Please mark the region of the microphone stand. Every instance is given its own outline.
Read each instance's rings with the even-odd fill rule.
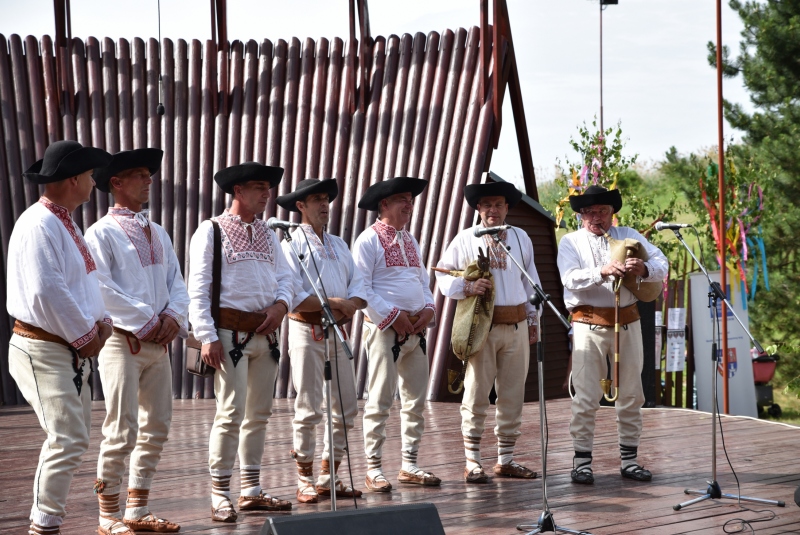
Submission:
[[[327,430],[329,445],[330,487],[331,493],[331,511],[337,511],[335,460],[334,455],[333,427],[332,416],[332,388],[331,384],[332,374],[329,346],[329,329],[332,327],[349,360],[353,360],[353,354],[341,330],[337,324],[327,299],[315,282],[308,269],[302,261],[304,257],[295,247],[293,240],[289,231],[284,228],[283,237],[288,242],[293,253],[311,285],[322,306],[322,327],[325,344],[325,359],[324,372],[327,418]]]
[[[718,300],[723,301],[734,317],[753,343],[759,353],[763,355],[764,349],[743,324],[728,300],[720,284],[712,281],[708,272],[684,240],[679,229],[671,229],[706,277],[709,285],[709,306],[712,310],[713,317],[712,326],[712,346],[711,351],[712,375],[712,462],[711,481],[707,481],[708,487],[704,490],[695,490],[685,489],[684,494],[700,496],[673,506],[674,511],[678,511],[685,507],[710,499],[731,499],[781,507],[785,507],[785,502],[723,493],[717,479],[716,436],[716,428],[718,415],[717,384],[718,343],[721,336],[718,327],[719,319],[717,309]]]
[[[538,340],[536,344],[537,353],[539,405],[542,469],[543,511],[540,515],[536,524],[521,524],[517,526],[517,530],[526,532],[526,535],[532,535],[548,532],[563,532],[578,535],[592,535],[587,532],[570,529],[557,525],[549,508],[547,496],[547,427],[546,404],[544,394],[544,372],[543,368],[544,356],[544,333],[543,322],[540,322]],[[533,287],[535,293],[528,300],[538,308],[542,303],[546,303],[565,328],[569,329],[570,325],[566,318],[561,314],[552,302],[550,296],[539,286],[510,252],[510,246],[504,245],[495,232],[491,232],[492,239],[499,245],[506,249],[509,257]]]

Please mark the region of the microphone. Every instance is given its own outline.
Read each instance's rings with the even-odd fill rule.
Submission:
[[[494,227],[476,227],[473,232],[475,237],[480,237],[486,234],[496,234],[509,228],[509,225],[501,225]]]
[[[267,224],[270,229],[275,230],[280,229],[286,231],[291,228],[298,227],[300,226],[300,224],[287,221],[280,220],[275,217],[271,217],[267,220]]]
[[[665,223],[660,221],[655,224],[655,231],[670,230],[675,230],[683,228],[692,227],[692,224],[669,223]]]

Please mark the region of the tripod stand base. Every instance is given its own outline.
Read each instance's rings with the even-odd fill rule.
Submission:
[[[685,507],[707,500],[716,499],[728,499],[739,500],[748,502],[781,507],[785,507],[785,502],[780,501],[722,493],[718,481],[710,481],[706,490],[695,490],[685,489],[684,493],[688,495],[695,495],[699,497],[687,501],[673,506],[673,510],[678,511]]]
[[[560,532],[578,535],[591,535],[589,532],[574,530],[559,526],[556,525],[551,512],[549,511],[543,511],[535,525],[518,525],[516,530],[526,532],[526,535],[532,535],[540,533],[552,532],[553,533]]]

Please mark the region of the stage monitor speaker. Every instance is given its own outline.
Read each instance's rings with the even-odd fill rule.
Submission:
[[[379,507],[330,512],[270,517],[263,526],[260,535],[301,535],[329,533],[340,535],[371,535],[377,533],[384,535],[445,535],[436,507],[429,503]]]

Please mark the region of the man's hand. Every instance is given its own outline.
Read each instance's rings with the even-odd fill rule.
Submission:
[[[162,321],[160,316],[156,323],[153,327],[143,338],[140,338],[140,341],[145,342],[154,342],[162,327]]]
[[[417,322],[412,325],[412,334],[418,334],[424,331],[432,320],[434,316],[434,311],[430,308],[424,308],[419,314],[419,318]]]
[[[224,360],[224,355],[222,343],[218,340],[207,344],[203,344],[201,348],[201,357],[206,364],[216,369],[220,369],[221,364]]]
[[[405,311],[401,311],[398,316],[393,323],[391,327],[396,331],[398,339],[404,339],[409,335],[413,333],[414,328],[409,319],[408,313]]]
[[[94,337],[86,344],[79,349],[78,350],[78,355],[82,358],[92,358],[97,357],[104,344],[104,341],[101,337],[102,330],[98,330]]]
[[[465,281],[465,287],[464,292],[466,297],[477,295],[483,295],[487,292],[491,290],[493,286],[492,282],[488,279],[481,278],[469,284],[469,281]]]
[[[612,260],[609,264],[606,265],[601,268],[601,275],[604,277],[623,277],[626,272],[626,265],[616,260]]]
[[[262,335],[268,335],[275,331],[280,325],[287,312],[286,307],[281,303],[277,303],[262,310],[261,312],[266,314],[267,316],[263,323],[256,329],[256,333]]]
[[[113,333],[113,327],[107,323],[101,321],[97,323],[99,330],[99,334],[101,342],[104,345],[106,341],[110,338]]]
[[[538,326],[536,325],[529,325],[528,329],[529,331],[529,345],[531,345],[535,344],[538,340]]]
[[[631,273],[639,277],[647,278],[648,273],[647,268],[643,260],[636,258],[626,258],[625,264],[626,272]]]
[[[171,343],[179,333],[180,327],[175,319],[166,314],[162,314],[159,316],[160,322],[160,328],[157,334],[151,339],[154,343],[166,345]]]
[[[358,309],[355,303],[349,299],[332,297],[334,298],[329,298],[329,304],[332,310],[340,312],[341,314],[349,319],[352,318],[355,313]]]

